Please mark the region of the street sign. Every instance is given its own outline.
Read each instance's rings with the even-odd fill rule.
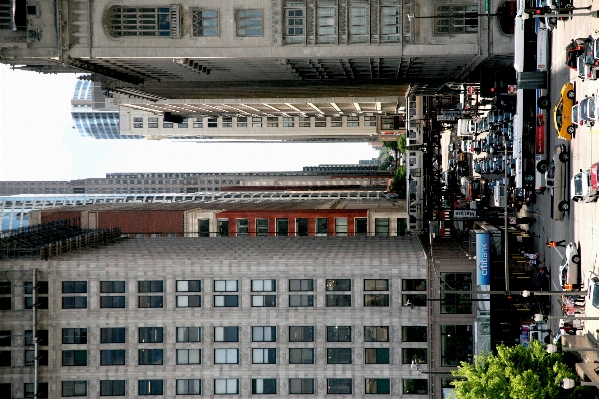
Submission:
[[[442,115],[446,117],[457,118],[459,118],[458,119],[462,117],[462,111],[460,110],[451,110],[447,111],[442,111]]]
[[[476,218],[477,214],[476,210],[454,210],[454,219],[465,219]]]
[[[467,86],[467,90],[466,88],[467,94],[472,95],[476,93],[476,87],[474,86]]]
[[[515,85],[509,85],[508,84],[507,89],[508,94],[512,94],[516,93],[517,89],[517,86]]]
[[[441,115],[437,115],[437,121],[457,121],[457,118],[448,116]]]
[[[510,217],[509,220],[509,224],[511,225],[515,225],[516,223],[516,218],[514,217]]]

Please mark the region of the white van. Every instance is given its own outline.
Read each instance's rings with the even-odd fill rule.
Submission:
[[[545,173],[545,183],[547,188],[551,190],[553,198],[553,202],[557,209],[554,209],[554,220],[563,220],[565,211],[568,211],[570,206],[567,194],[568,185],[566,164],[569,160],[569,154],[564,144],[556,146],[553,158]]]

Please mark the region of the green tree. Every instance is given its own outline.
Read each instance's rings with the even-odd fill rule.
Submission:
[[[577,379],[575,375],[564,361],[562,353],[548,353],[539,341],[533,340],[528,347],[522,345],[512,346],[501,345],[497,347],[497,355],[487,354],[475,356],[473,364],[462,362],[458,369],[451,372],[454,376],[462,378],[451,382],[454,386],[453,393],[456,399],[478,399],[482,398],[505,399],[558,399],[579,397],[583,389],[587,398],[596,398],[596,390],[586,390],[590,387],[579,387],[569,392],[561,388],[561,381],[565,378]]]

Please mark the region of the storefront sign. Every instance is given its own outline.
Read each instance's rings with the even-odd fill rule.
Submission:
[[[476,210],[454,210],[454,218],[457,219],[463,219],[476,218],[477,214]]]
[[[490,244],[489,233],[476,233],[476,252],[477,274],[477,285],[490,285],[490,269],[491,265],[490,252]]]
[[[536,126],[535,149],[536,154],[544,154],[545,144],[545,114],[537,114],[536,120],[537,120]]]

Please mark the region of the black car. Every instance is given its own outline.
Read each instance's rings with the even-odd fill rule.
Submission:
[[[577,60],[578,56],[585,54],[586,45],[589,40],[588,38],[578,38],[575,40],[573,39],[570,44],[566,45],[566,65],[572,69],[577,70]]]

